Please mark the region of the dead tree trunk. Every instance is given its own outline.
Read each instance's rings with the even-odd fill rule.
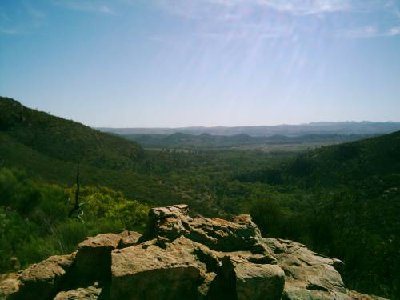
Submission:
[[[74,214],[78,214],[79,212],[79,202],[80,184],[80,165],[78,161],[77,173],[76,178],[76,187],[74,201],[74,206],[70,212],[69,213],[69,217],[73,216]]]

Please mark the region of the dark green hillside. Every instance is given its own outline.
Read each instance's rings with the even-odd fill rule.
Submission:
[[[81,185],[106,186],[116,190],[124,192],[128,197],[155,205],[163,203],[174,203],[179,199],[179,195],[173,191],[174,185],[169,185],[165,182],[160,183],[160,177],[142,173],[127,169],[112,169],[100,168],[87,164],[80,164]],[[76,163],[72,162],[68,162],[47,156],[29,147],[17,142],[12,138],[5,134],[0,132],[0,167],[17,168],[21,170],[25,170],[29,177],[42,182],[47,182],[64,185],[70,185],[75,183],[75,179],[77,167]],[[139,168],[143,168],[142,165],[146,165],[150,158],[146,158],[142,162],[138,162]]]
[[[395,175],[400,173],[400,131],[394,133],[374,138],[367,139],[357,142],[348,143],[322,148],[303,154],[287,166],[285,172],[290,181],[295,181],[304,185],[329,187],[341,184],[347,185],[351,182],[358,187],[364,188],[369,186],[358,186],[363,182],[379,177],[384,177],[390,185],[394,179],[393,185],[400,179]]]
[[[323,147],[310,151],[299,154],[296,158],[287,162],[280,167],[273,169],[260,167],[247,173],[238,174],[237,179],[246,182],[261,182],[275,184],[276,177],[279,177],[279,183],[285,183],[292,186],[295,185],[301,188],[333,188],[339,186],[349,186],[351,182],[352,188],[371,188],[371,186],[365,185],[365,181],[380,179],[384,178],[389,185],[399,183],[398,175],[400,172],[400,131],[394,133],[366,139],[358,141]]]
[[[0,162],[0,167],[15,168],[26,171],[29,177],[42,182],[47,182],[69,186],[75,183],[78,159],[80,156],[80,174],[82,185],[105,186],[124,193],[128,197],[155,206],[185,202],[198,211],[205,212],[216,211],[215,206],[212,202],[208,203],[208,188],[204,186],[203,174],[208,167],[214,165],[215,155],[211,157],[206,154],[193,155],[188,153],[150,151],[144,152],[137,144],[118,137],[98,132],[80,124],[28,109],[16,101],[1,97]],[[193,187],[194,180],[201,182]],[[204,163],[203,171],[198,171]]]
[[[0,132],[8,135],[16,141],[41,153],[50,157],[69,162],[85,162],[99,167],[118,168],[132,167],[138,159],[142,153],[141,147],[134,142],[130,142],[115,136],[97,131],[78,123],[55,117],[46,113],[28,108],[13,99],[0,97]]]
[[[248,184],[256,182],[274,186],[284,193],[274,199],[255,202],[251,210],[255,219],[265,233],[302,241],[316,250],[343,259],[346,265],[344,278],[352,288],[383,295],[396,299],[400,298],[400,222],[400,131],[387,135],[355,142],[320,148],[300,155],[280,168],[262,168],[241,174],[236,178]]]

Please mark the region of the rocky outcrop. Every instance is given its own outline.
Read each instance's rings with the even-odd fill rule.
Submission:
[[[102,292],[102,288],[98,287],[97,283],[95,285],[84,288],[78,288],[74,290],[62,291],[59,292],[54,299],[55,300],[73,300],[88,299],[92,300],[99,299],[100,296]]]
[[[347,291],[344,285],[341,277],[334,265],[340,266],[341,262],[336,259],[325,258],[320,256],[308,249],[302,244],[286,240],[278,239],[265,239],[266,244],[273,250],[280,266],[284,270],[286,277],[284,293],[284,299],[352,299],[347,295]]]
[[[87,239],[79,244],[77,252],[67,255],[51,257],[44,261],[33,265],[18,274],[9,274],[0,276],[0,299],[191,299],[232,299],[237,300],[254,299],[378,299],[347,290],[338,271],[344,266],[339,260],[320,256],[299,243],[280,239],[263,239],[259,230],[248,215],[240,215],[230,221],[217,218],[190,217],[187,205],[177,205],[167,207],[153,208],[150,212],[147,228],[143,236],[135,232],[126,231],[120,234],[101,234]]]
[[[267,250],[260,244],[261,234],[257,226],[251,220],[249,215],[241,215],[236,217],[232,222],[218,218],[205,218],[201,217],[193,218],[189,216],[187,205],[175,205],[177,206],[164,207],[151,209],[149,215],[149,220],[146,233],[142,239],[149,239],[153,238],[164,239],[169,242],[180,236],[184,236],[194,241],[205,245],[211,249],[219,251],[227,251],[248,250],[252,252],[263,252]]]

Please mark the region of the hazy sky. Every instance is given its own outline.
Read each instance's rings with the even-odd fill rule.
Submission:
[[[134,127],[205,125],[265,125],[319,121],[369,120],[374,121],[400,121],[400,0],[108,0],[0,0],[0,95],[12,97],[26,105],[93,126]]]

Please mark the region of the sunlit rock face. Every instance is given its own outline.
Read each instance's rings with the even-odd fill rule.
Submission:
[[[188,205],[176,205],[151,209],[147,227],[143,236],[136,232],[125,231],[120,234],[102,234],[88,238],[79,244],[77,252],[67,255],[51,257],[17,274],[1,275],[0,280],[0,299],[184,299],[272,299],[379,299],[347,290],[337,269],[344,267],[339,260],[322,257],[298,243],[280,239],[263,239],[259,230],[248,215],[240,215],[229,221],[217,218],[190,217]]]

